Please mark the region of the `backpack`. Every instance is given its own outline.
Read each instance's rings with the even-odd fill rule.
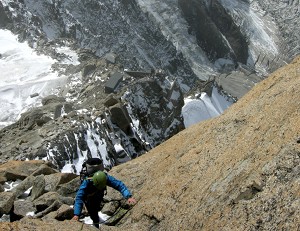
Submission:
[[[95,172],[100,171],[104,171],[104,167],[103,162],[100,158],[90,158],[83,162],[81,171],[80,172],[80,176],[81,184],[86,178],[91,177],[92,177]]]

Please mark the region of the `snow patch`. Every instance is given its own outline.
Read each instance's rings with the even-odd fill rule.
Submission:
[[[66,81],[66,76],[59,76],[57,72],[52,71],[51,66],[56,61],[45,55],[39,55],[26,43],[19,43],[16,36],[7,30],[0,30],[0,70],[1,74],[0,79],[0,106],[1,110],[0,117],[0,126],[4,126],[12,123],[19,119],[21,114],[30,108],[42,105],[41,104],[41,98],[47,95],[55,93],[55,88]],[[30,97],[34,94],[38,94],[38,97]]]
[[[182,109],[182,112],[184,120],[184,124],[186,128],[187,128],[195,124],[208,119],[213,118],[223,113],[223,111],[227,109],[233,103],[229,101],[226,98],[217,92],[219,91],[215,88],[213,88],[212,95],[210,98],[207,94],[208,93],[201,93],[200,97],[198,99],[194,99],[186,98],[185,100],[185,104]]]

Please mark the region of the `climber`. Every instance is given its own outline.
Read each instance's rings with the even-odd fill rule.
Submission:
[[[98,212],[100,209],[100,204],[103,198],[107,186],[111,187],[119,191],[126,200],[127,198],[127,203],[133,206],[136,202],[131,193],[123,182],[101,171],[97,171],[93,176],[86,179],[82,182],[77,192],[74,205],[74,215],[72,219],[78,221],[84,203],[90,216],[93,221],[93,225],[99,229],[99,219]]]

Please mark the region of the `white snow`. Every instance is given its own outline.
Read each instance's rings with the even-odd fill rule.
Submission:
[[[77,146],[77,152],[78,158],[73,161],[73,163],[66,163],[66,165],[62,168],[61,172],[64,173],[74,173],[74,169],[75,167],[75,172],[77,175],[81,171],[83,162],[87,159],[87,151],[82,151],[79,149],[78,140],[78,135],[76,134],[74,134],[75,138],[77,142],[76,148]],[[51,151],[50,149],[49,151]]]
[[[218,116],[232,104],[233,103],[229,101],[221,95],[218,92],[216,88],[214,88],[212,92],[212,96],[210,98],[206,93],[202,93],[199,99],[188,99],[190,98],[185,99],[185,104],[183,108],[182,107],[182,112],[184,120],[184,124],[186,128],[190,127],[191,126],[204,120],[205,120]]]
[[[9,181],[4,183],[4,190],[6,191],[10,191],[20,183],[21,183],[21,180],[16,180],[18,181]]]
[[[31,212],[26,213],[26,216],[34,216],[35,214],[33,211]]]
[[[110,166],[111,164],[111,162],[106,157],[108,156],[107,149],[107,145],[105,139],[101,138],[94,129],[89,127],[87,130],[86,141],[89,148],[93,157],[95,158],[99,158],[98,152],[99,154],[100,152],[101,158],[103,161],[104,166]],[[96,139],[96,143],[95,142]],[[97,143],[97,145],[95,144]]]
[[[105,214],[100,212],[98,212],[99,217],[100,219],[100,223],[103,223],[111,217]],[[83,219],[80,219],[80,221],[85,223],[86,224],[92,225],[93,223],[92,218],[91,220],[90,216],[86,216],[88,217],[84,217]]]
[[[87,143],[89,149],[93,158],[101,158],[103,161],[104,166],[111,166],[111,162],[110,162],[109,158],[107,158],[108,155],[107,150],[107,145],[105,140],[101,136],[97,134],[96,130],[92,128],[89,124],[86,124],[87,128],[86,129],[87,132],[85,136],[85,139]],[[77,152],[78,158],[74,159],[73,163],[67,162],[63,168],[62,168],[61,172],[66,173],[73,173],[77,174],[81,171],[83,162],[88,159],[87,152],[88,151],[82,151],[79,149],[78,142],[78,135],[74,134],[75,138],[77,142]],[[53,153],[52,152],[51,149],[48,150],[49,154]]]
[[[56,61],[44,55],[38,55],[33,49],[29,47],[27,43],[19,43],[16,36],[7,30],[0,30],[0,80],[0,128],[15,122],[19,118],[21,113],[32,107],[37,106],[41,104],[41,97],[54,93],[53,89],[65,82],[66,78],[65,76],[58,76],[58,73],[51,71],[51,65]],[[38,97],[29,97],[37,92]]]

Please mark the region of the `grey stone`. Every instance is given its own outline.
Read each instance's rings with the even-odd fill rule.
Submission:
[[[94,71],[95,71],[96,67],[97,66],[93,63],[87,65],[83,68],[82,72],[82,76],[85,77],[90,74]]]
[[[115,99],[113,94],[109,94],[105,99],[104,104],[106,107],[110,107],[118,103],[119,102],[116,98]]]
[[[120,205],[121,204],[117,201],[114,201],[106,203],[105,204],[101,210],[101,212],[110,216],[112,216]]]
[[[50,95],[48,96],[43,98],[42,101],[42,105],[45,105],[43,106],[53,103],[61,103],[65,102],[65,98],[54,95]]]
[[[74,215],[74,209],[70,207],[70,205],[63,204],[57,211],[55,218],[56,219],[61,221],[66,220],[70,220]]]
[[[46,184],[45,189],[47,192],[52,191],[56,191],[57,187],[62,184],[65,184],[71,181],[78,176],[76,174],[68,173],[55,173],[57,174],[53,174],[45,176],[45,180]],[[62,194],[60,195],[65,195],[63,194]]]
[[[72,111],[73,111],[73,105],[69,103],[63,103],[65,104],[60,104],[56,105],[54,112],[54,119],[58,118],[62,116],[62,112],[66,113],[67,114]]]
[[[57,188],[56,192],[66,197],[75,197],[76,194],[81,182],[80,181],[79,177],[76,178],[72,180],[67,183],[57,186]]]
[[[15,195],[17,197],[21,196],[25,193],[24,192],[31,188],[34,184],[34,182],[36,178],[37,177],[31,176],[28,177],[24,179],[24,180],[11,190]]]
[[[16,198],[14,193],[12,192],[1,192],[0,195],[0,214],[8,214],[12,208],[14,203],[15,198]]]
[[[130,132],[128,130],[130,126],[131,120],[128,114],[126,109],[124,109],[123,105],[120,103],[117,104],[109,108],[109,110],[111,114],[111,121],[117,125],[126,133]]]
[[[21,216],[24,217],[30,212],[36,212],[36,208],[34,206],[32,201],[28,200],[17,200],[15,201],[14,202],[14,211],[13,211],[17,216]]]
[[[116,60],[117,55],[113,53],[108,53],[105,55],[105,59],[111,63],[113,64],[117,61]]]
[[[121,73],[117,72],[116,72],[112,74],[108,80],[105,85],[105,91],[106,93],[110,93],[114,92],[121,81],[122,81],[123,77]]]
[[[33,201],[34,205],[39,213],[40,213],[39,217],[41,217],[41,214],[46,214],[54,210],[54,209],[58,209],[62,204],[66,204],[71,205],[74,203],[74,198],[70,197],[66,197],[62,196],[56,192],[47,192],[35,200]]]
[[[38,176],[34,179],[33,186],[31,192],[31,200],[34,200],[40,196],[43,195],[43,194],[45,190],[45,180],[44,175],[40,175]]]
[[[4,192],[5,190],[3,185],[1,183],[0,185],[0,192]]]
[[[39,93],[33,93],[35,94],[31,94],[30,97],[33,98],[39,96]]]
[[[125,72],[129,75],[134,77],[138,77],[143,78],[141,77],[149,76],[153,74],[153,70],[146,70],[136,71],[128,69],[125,69],[124,72]]]
[[[226,95],[231,96],[237,99],[239,99],[243,96],[250,90],[259,82],[263,79],[260,77],[254,74],[248,75],[241,71],[234,71],[227,74],[222,74],[217,77],[216,76],[215,82],[216,84]]]
[[[51,168],[55,166],[50,167],[48,164],[43,164],[39,166],[39,168],[34,171],[31,175],[33,176],[37,176],[42,174],[44,175],[48,175],[56,173],[58,173],[58,170]]]

